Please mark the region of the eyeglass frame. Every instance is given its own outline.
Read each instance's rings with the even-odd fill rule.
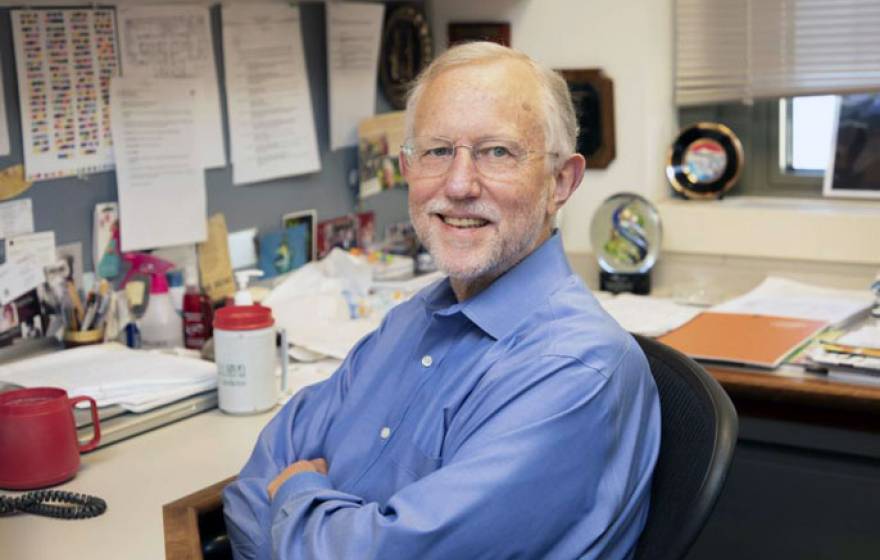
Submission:
[[[420,138],[428,138],[440,142],[444,142],[449,145],[444,147],[452,148],[452,154],[449,159],[448,166],[441,172],[435,175],[425,176],[429,178],[441,177],[449,172],[455,159],[457,152],[459,148],[465,148],[470,151],[473,164],[477,172],[485,176],[491,176],[491,174],[487,175],[485,171],[481,169],[479,162],[482,158],[478,154],[476,148],[486,143],[497,142],[508,142],[519,145],[517,141],[512,139],[500,137],[492,137],[482,140],[470,145],[466,144],[456,144],[452,140],[441,137],[415,137],[407,139],[401,146],[401,151],[407,160],[408,165],[415,169],[419,165],[413,165],[412,158],[415,156],[413,142]],[[521,164],[526,161],[534,154],[548,155],[555,159],[560,157],[560,153],[556,152],[528,149],[524,151],[524,155],[519,159],[514,158],[516,165],[511,170],[518,169]]]

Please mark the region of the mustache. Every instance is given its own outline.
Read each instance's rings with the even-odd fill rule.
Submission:
[[[473,201],[465,203],[452,203],[442,200],[433,200],[424,205],[424,211],[430,214],[463,214],[484,219],[492,222],[496,222],[500,220],[500,213],[495,207],[483,201]]]

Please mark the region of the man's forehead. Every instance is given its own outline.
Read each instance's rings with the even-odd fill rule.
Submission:
[[[467,64],[455,66],[440,73],[427,83],[423,95],[415,109],[415,128],[441,123],[453,125],[484,120],[496,120],[496,127],[514,130],[538,125],[540,118],[540,87],[532,69],[525,64],[514,59],[501,60]]]

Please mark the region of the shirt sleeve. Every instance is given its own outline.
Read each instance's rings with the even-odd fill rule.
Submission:
[[[271,505],[272,558],[418,558],[426,560],[471,557],[575,557],[587,552],[586,558],[625,558],[644,522],[657,441],[648,441],[645,459],[634,459],[651,428],[644,427],[659,413],[645,390],[624,391],[619,383],[569,357],[545,356],[524,363],[504,360],[506,370],[469,398],[449,427],[442,467],[396,493],[385,504],[369,503],[354,495],[334,489],[327,476],[309,472],[294,476],[283,484]],[[564,541],[573,534],[579,542]]]
[[[342,403],[355,371],[360,349],[373,343],[374,333],[361,340],[349,354],[334,374],[325,381],[306,387],[293,396],[261,432],[251,456],[236,480],[226,487],[223,493],[224,516],[231,544],[236,558],[248,559],[269,558],[271,547],[269,528],[271,524],[270,503],[267,488],[270,482],[285,468],[297,460],[324,457],[323,444],[324,435]]]

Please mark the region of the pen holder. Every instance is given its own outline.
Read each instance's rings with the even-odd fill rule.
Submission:
[[[102,343],[104,338],[104,329],[102,325],[102,328],[84,331],[75,331],[65,330],[63,340],[65,348],[72,348],[86,345]]]

